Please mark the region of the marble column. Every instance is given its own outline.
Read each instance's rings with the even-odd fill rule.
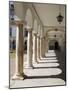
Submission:
[[[40,59],[43,55],[43,37],[40,37]]]
[[[43,35],[40,39],[40,57],[45,57],[45,41]]]
[[[35,33],[33,33],[33,62],[36,63],[37,63],[37,34]]]
[[[40,37],[41,36],[37,35],[37,61],[40,60]]]
[[[33,54],[32,49],[32,30],[29,29],[28,32],[27,45],[27,68],[33,68],[32,61],[32,52]]]
[[[45,42],[45,37],[43,37],[43,57],[45,57],[45,48],[46,50],[45,44],[46,40]]]
[[[15,75],[11,78],[14,79],[24,79],[23,66],[23,49],[24,51],[23,46],[23,24],[18,24],[16,32],[16,54],[15,67]]]
[[[46,37],[46,46],[45,44],[46,50],[45,50],[47,54],[49,48],[48,43],[48,39]]]

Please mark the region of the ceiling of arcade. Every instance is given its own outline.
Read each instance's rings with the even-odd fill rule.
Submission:
[[[57,39],[61,38],[64,38],[65,35],[63,31],[65,31],[65,5],[61,5],[61,13],[64,18],[62,22],[61,23],[60,25],[59,22],[58,22],[56,17],[58,16],[59,12],[59,5],[51,4],[40,4],[36,3],[35,5],[34,3],[34,6],[40,18],[42,23],[43,23],[43,27],[46,34],[47,31],[48,33],[48,37],[52,39],[55,38],[55,35]],[[57,28],[58,31],[56,31]],[[50,32],[48,32],[48,31],[49,31]],[[57,38],[57,37],[58,37],[59,38]]]
[[[53,31],[48,34],[50,35],[48,36],[52,36],[53,35],[54,37],[54,33],[55,34],[59,36],[61,36],[61,33],[63,37],[63,33],[59,32],[60,31],[59,30],[63,31],[64,30],[65,32],[65,5],[61,5],[61,13],[63,17],[64,17],[62,22],[61,23],[60,25],[59,22],[58,22],[56,17],[59,15],[59,5],[55,4],[57,5],[53,4],[47,4],[33,3],[31,3],[27,4],[29,3],[26,4],[25,2],[24,6],[24,10],[23,7],[23,3],[18,3],[14,6],[17,6],[15,8],[17,11],[17,17],[18,15],[22,17],[23,15],[22,11],[23,13],[25,9],[26,11],[26,7],[30,7],[30,11],[29,9],[28,12],[25,17],[26,17],[25,21],[26,19],[27,23],[29,23],[29,25],[30,25],[33,26],[33,25],[31,25],[32,23],[34,24],[34,30],[35,29],[38,33],[39,29],[38,31],[39,27],[39,26],[38,22],[36,22],[36,19],[38,21],[41,22],[42,25],[39,25],[43,27],[41,28],[44,30],[44,34],[45,33],[49,30]],[[35,18],[35,22],[36,23],[31,22],[33,21],[29,21],[33,18],[30,13],[33,13],[31,14],[35,17],[39,17],[37,18]],[[51,30],[55,30],[56,28],[58,31],[58,32],[54,31]]]
[[[34,6],[43,24],[43,26],[65,26],[65,5],[61,5],[61,13],[64,18],[61,24],[60,25],[57,21],[57,20],[56,16],[57,17],[59,13],[59,5],[55,4],[57,5],[53,4],[36,4],[38,3],[34,4]]]

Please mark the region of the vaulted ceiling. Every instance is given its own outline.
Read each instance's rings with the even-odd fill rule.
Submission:
[[[41,21],[43,24],[43,26],[65,26],[65,5],[61,5],[61,13],[64,18],[63,19],[62,23],[60,25],[58,22],[56,17],[59,15],[59,5],[55,4],[42,4],[34,3],[34,6],[36,10],[39,17],[40,17]]]

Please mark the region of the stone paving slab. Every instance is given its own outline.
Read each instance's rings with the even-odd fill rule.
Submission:
[[[59,66],[59,63],[39,63],[37,64],[33,64],[35,68],[36,67],[55,67]]]
[[[41,59],[48,60],[54,60],[58,58],[56,57],[48,57],[42,58],[41,56]]]
[[[40,69],[37,68],[35,69],[24,69],[24,71],[25,75],[30,76],[39,76],[37,77],[42,76],[49,76],[58,75],[62,73],[62,70],[58,68],[43,68],[45,69],[38,68]]]
[[[65,81],[59,78],[40,78],[38,79],[32,79],[18,80],[11,80],[10,83],[11,83],[10,87],[13,88],[20,88],[31,87],[35,87],[44,86],[48,86],[61,85],[65,85]]]
[[[57,56],[53,53],[46,53],[46,58],[48,56],[52,57],[51,56],[55,57]]]
[[[52,62],[54,63],[50,63],[46,62],[48,63],[37,63],[39,64],[35,63],[34,62],[33,67],[42,67],[40,68],[45,67],[43,68],[50,67],[57,67],[61,64],[57,63]],[[25,62],[24,66],[26,69],[28,67],[26,63]]]
[[[38,61],[41,62],[47,63],[50,62],[48,63],[52,62],[51,63],[56,62],[57,62],[59,61],[55,59],[51,60],[43,59]]]

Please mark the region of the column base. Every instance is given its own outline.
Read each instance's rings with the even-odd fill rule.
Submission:
[[[34,59],[33,64],[39,63],[39,61],[35,60]]]
[[[42,58],[37,58],[37,64],[41,59]]]
[[[29,69],[33,69],[35,67],[31,66],[33,67],[26,67]]]
[[[15,74],[12,78],[12,80],[24,80],[27,76],[24,74]]]
[[[38,64],[39,62],[37,59],[36,63]]]
[[[26,66],[27,69],[34,69],[34,67],[32,66]]]
[[[46,56],[45,55],[40,58],[45,58]]]

